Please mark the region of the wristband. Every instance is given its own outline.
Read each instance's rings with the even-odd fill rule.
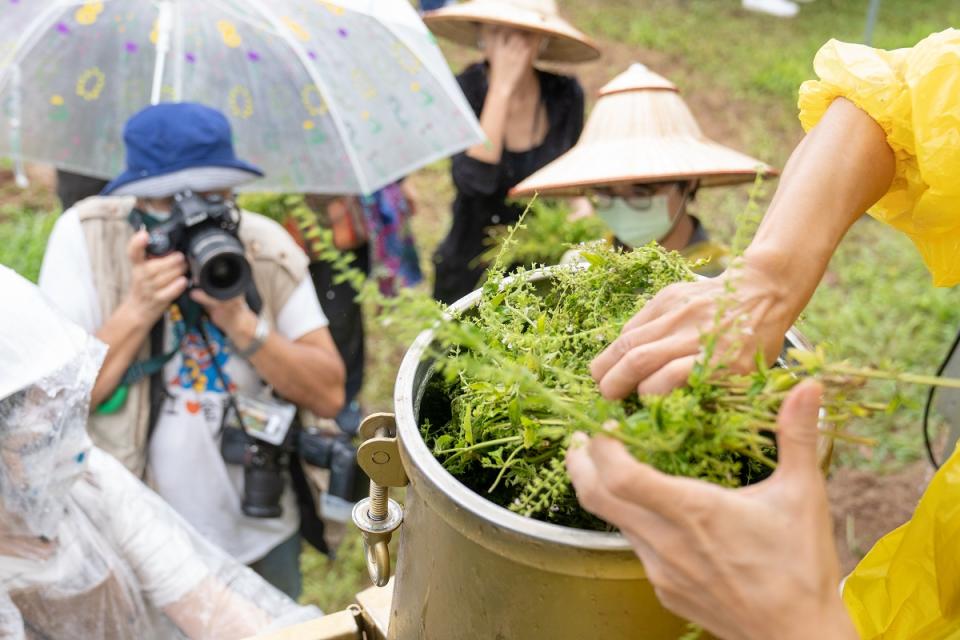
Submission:
[[[243,350],[237,349],[235,354],[247,360],[254,355],[264,344],[269,334],[269,325],[265,317],[259,315],[253,338],[247,347]]]

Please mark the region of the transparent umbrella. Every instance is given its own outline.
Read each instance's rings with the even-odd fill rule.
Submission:
[[[197,101],[219,109],[232,121],[239,155],[263,168],[268,176],[254,188],[294,192],[369,193],[436,159],[450,155],[483,140],[483,134],[435,42],[407,0],[107,0],[99,3],[61,0],[0,0],[0,102],[4,115],[0,129],[0,156],[51,163],[63,169],[105,178],[116,176],[123,168],[121,129],[128,116],[157,101]]]

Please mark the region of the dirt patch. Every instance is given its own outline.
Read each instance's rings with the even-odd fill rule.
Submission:
[[[834,535],[843,574],[848,573],[880,537],[907,521],[912,515],[918,501],[932,476],[932,469],[926,461],[918,461],[896,472],[883,474],[873,471],[844,468],[835,470],[828,481],[828,492],[834,524]]]
[[[25,190],[16,185],[14,173],[8,169],[0,169],[0,208],[5,207],[16,209],[49,210],[59,207],[55,192],[55,174],[52,168],[45,165],[28,165],[26,173],[30,184]]]

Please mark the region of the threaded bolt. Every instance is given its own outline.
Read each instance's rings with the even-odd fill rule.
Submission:
[[[368,510],[368,515],[370,519],[377,522],[381,522],[387,519],[389,512],[388,508],[389,488],[370,481],[370,506]]]

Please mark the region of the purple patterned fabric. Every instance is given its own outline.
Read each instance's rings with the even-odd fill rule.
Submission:
[[[380,290],[384,295],[395,295],[398,287],[414,286],[424,279],[420,268],[418,255],[410,226],[411,208],[402,190],[400,182],[389,185],[369,196],[361,196],[360,200],[369,233],[369,245],[372,250],[371,261],[373,265],[373,273],[378,279]]]

